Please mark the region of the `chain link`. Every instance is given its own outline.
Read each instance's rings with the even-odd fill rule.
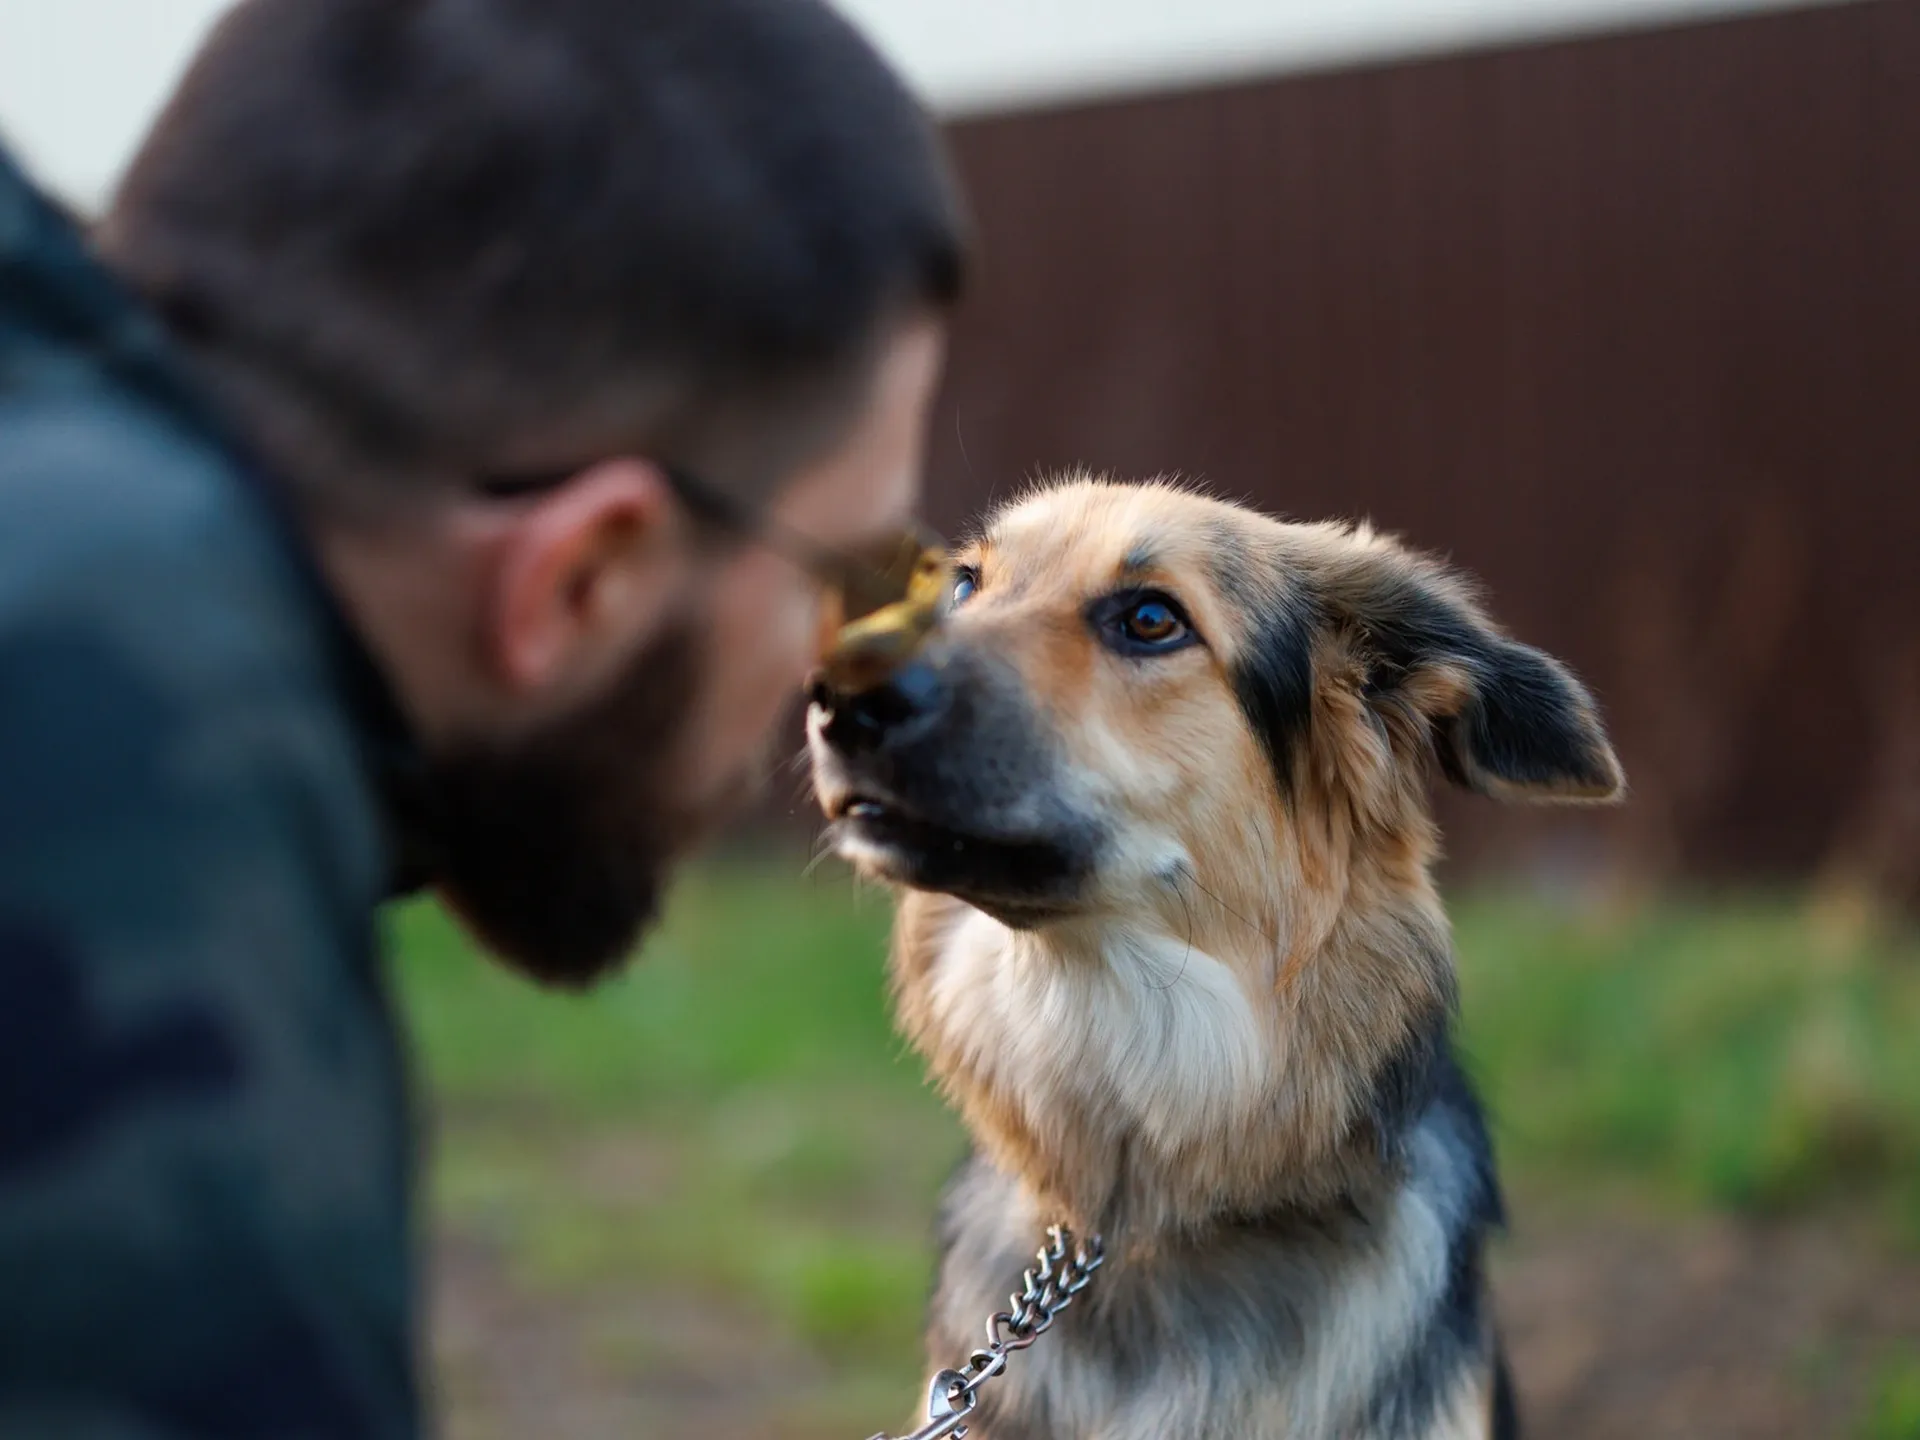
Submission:
[[[1070,1229],[1056,1225],[1048,1228],[1048,1243],[1037,1252],[1036,1264],[1024,1272],[1022,1290],[1010,1297],[1008,1310],[997,1312],[985,1322],[986,1345],[973,1351],[962,1369],[941,1371],[932,1380],[928,1403],[928,1424],[906,1436],[893,1437],[881,1432],[869,1440],[963,1440],[967,1433],[966,1419],[978,1404],[978,1386],[1004,1372],[1009,1356],[1032,1345],[1088,1284],[1105,1259],[1102,1241],[1097,1235],[1076,1247]]]

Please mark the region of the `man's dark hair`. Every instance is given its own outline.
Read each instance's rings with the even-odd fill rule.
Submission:
[[[272,459],[317,500],[375,481],[589,461],[625,450],[701,468],[738,493],[758,493],[846,422],[891,318],[952,303],[961,286],[965,248],[960,204],[931,121],[865,39],[819,0],[246,0],[221,23],[132,167],[98,235],[109,262],[152,302]]]

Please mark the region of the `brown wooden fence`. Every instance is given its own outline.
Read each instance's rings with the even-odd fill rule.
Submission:
[[[984,238],[984,273],[962,323],[934,449],[931,513],[952,525],[1028,474],[1078,463],[1128,474],[1183,471],[1298,516],[1365,515],[1480,572],[1516,632],[1566,657],[1602,695],[1636,790],[1628,810],[1602,819],[1505,818],[1476,803],[1449,807],[1454,854],[1471,861],[1624,865],[1660,879],[1795,877],[1836,865],[1911,887],[1920,860],[1920,0],[1887,0],[967,122],[951,132]]]

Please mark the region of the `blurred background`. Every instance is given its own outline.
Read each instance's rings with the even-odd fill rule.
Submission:
[[[1600,694],[1635,790],[1622,812],[1547,816],[1446,799],[1449,886],[1465,974],[1465,1047],[1490,1105],[1517,1218],[1497,1261],[1501,1308],[1535,1434],[1578,1440],[1916,1440],[1920,1432],[1920,561],[1920,0],[1782,6],[1728,0],[858,0],[848,6],[942,112],[980,224],[985,258],[935,429],[929,518],[953,528],[1034,473],[1080,465],[1131,476],[1176,471],[1296,517],[1365,516],[1478,572],[1515,632],[1567,659]],[[906,1422],[916,1403],[933,1197],[962,1140],[889,1030],[881,986],[887,903],[809,858],[812,816],[795,779],[680,891],[669,925],[630,976],[585,1002],[533,995],[480,962],[428,906],[390,918],[430,1102],[435,1360],[453,1437],[859,1437]],[[95,208],[219,3],[201,0],[0,0],[0,131],[77,207]]]

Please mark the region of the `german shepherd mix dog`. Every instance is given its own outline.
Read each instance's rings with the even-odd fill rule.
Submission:
[[[818,690],[808,724],[817,787],[838,851],[861,872],[903,888],[891,965],[899,1019],[968,1125],[976,1148],[947,1191],[929,1341],[936,1366],[961,1363],[1055,1221],[1105,1237],[1107,1263],[1062,1323],[981,1391],[969,1428],[978,1440],[1448,1440],[1517,1433],[1488,1294],[1483,1250],[1503,1214],[1483,1118],[1449,1043],[1456,984],[1448,921],[1429,872],[1437,850],[1428,775],[1506,800],[1612,801],[1624,782],[1591,698],[1560,663],[1503,635],[1459,576],[1363,526],[1286,524],[1169,484],[1057,481],[998,511],[958,557],[951,616],[923,657],[860,694]]]

